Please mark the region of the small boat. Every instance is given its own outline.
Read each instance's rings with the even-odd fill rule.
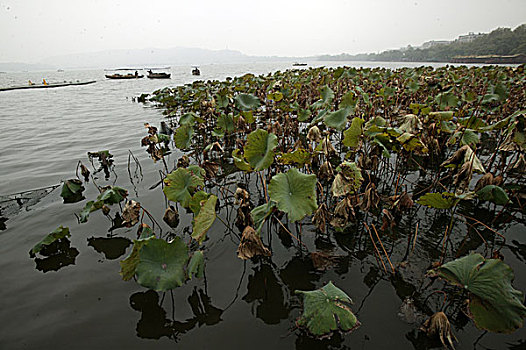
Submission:
[[[144,77],[144,75],[134,74],[129,73],[129,74],[124,75],[116,73],[115,74],[107,75],[104,76],[108,79],[139,79]]]
[[[198,67],[194,67],[192,71],[192,75],[199,76],[200,74],[200,69],[199,71]]]
[[[7,91],[14,90],[29,89],[52,88],[71,86],[86,85],[91,84],[97,82],[95,81],[89,81],[83,82],[78,81],[74,82],[68,82],[56,83],[36,84],[31,82],[27,85],[17,86],[6,87],[2,88],[0,86],[0,91]]]
[[[147,77],[150,79],[170,79],[171,75],[170,73],[160,72],[157,73],[150,70],[149,69]]]
[[[302,63],[296,62],[291,65],[295,66],[307,66],[307,63]]]

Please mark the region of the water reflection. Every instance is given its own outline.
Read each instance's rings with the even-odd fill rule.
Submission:
[[[350,349],[350,347],[340,344],[345,340],[344,336],[340,333],[336,333],[329,338],[325,339],[319,339],[313,338],[307,334],[302,334],[296,338],[296,350],[305,350],[328,349],[342,349],[340,350]]]
[[[281,284],[276,276],[272,267],[266,263],[254,268],[254,274],[248,277],[248,289],[247,294],[242,298],[248,303],[253,303],[253,314],[255,309],[255,316],[263,321],[267,324],[277,324],[282,320],[288,318],[289,311],[288,307],[285,303],[284,296],[284,292]]]
[[[126,250],[132,243],[129,239],[121,237],[103,238],[105,237],[92,237],[87,239],[88,245],[94,248],[98,253],[103,253],[106,259],[113,260],[118,258],[125,254]]]
[[[45,246],[40,250],[39,254],[46,257],[42,258],[35,257],[34,260],[36,264],[36,269],[45,273],[51,271],[57,271],[62,268],[69,265],[74,265],[76,257],[80,252],[75,248],[70,246],[70,242],[67,238],[63,238]]]
[[[221,316],[224,311],[212,305],[210,297],[202,290],[194,289],[192,293],[187,299],[194,316],[184,321],[170,320],[159,299],[159,294],[153,290],[149,290],[145,292],[138,292],[130,296],[130,305],[135,310],[141,312],[141,317],[137,324],[136,330],[138,337],[149,339],[159,339],[162,337],[167,337],[176,341],[180,335],[188,332],[197,326],[200,327],[203,325],[212,326],[222,321]],[[174,301],[172,300],[172,306]]]

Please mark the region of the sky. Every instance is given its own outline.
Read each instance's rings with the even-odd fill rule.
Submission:
[[[20,62],[33,63],[50,56],[118,49],[193,47],[219,50],[224,49],[238,50],[247,55],[268,56],[307,56],[323,54],[378,52],[410,45],[417,46],[428,40],[450,40],[469,32],[488,32],[499,27],[514,28],[526,22],[526,0],[295,0],[266,0],[262,1],[242,0],[121,0],[0,0],[0,62]]]

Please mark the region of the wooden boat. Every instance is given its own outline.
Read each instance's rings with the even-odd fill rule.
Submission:
[[[116,73],[115,74],[107,75],[104,76],[108,79],[139,79],[144,77],[144,75],[140,75],[128,74],[124,75]]]
[[[71,86],[86,85],[91,84],[97,82],[95,81],[90,81],[82,82],[76,81],[78,82],[65,82],[59,83],[37,84],[31,84],[20,86],[15,86],[0,88],[0,91],[8,91],[13,90],[30,89],[51,88],[53,88]]]
[[[171,75],[170,73],[166,73],[162,72],[157,73],[153,72],[150,70],[148,73],[147,77],[150,79],[170,79]]]
[[[296,62],[291,65],[295,66],[307,66],[307,63],[302,63]]]
[[[198,76],[200,75],[200,71],[197,67],[193,67],[195,68],[192,70],[192,75]]]

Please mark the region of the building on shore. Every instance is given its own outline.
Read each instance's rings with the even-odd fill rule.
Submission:
[[[470,32],[466,35],[461,35],[455,40],[461,43],[467,43],[471,42],[477,38],[484,35],[485,34],[481,33],[475,34],[474,32]]]

